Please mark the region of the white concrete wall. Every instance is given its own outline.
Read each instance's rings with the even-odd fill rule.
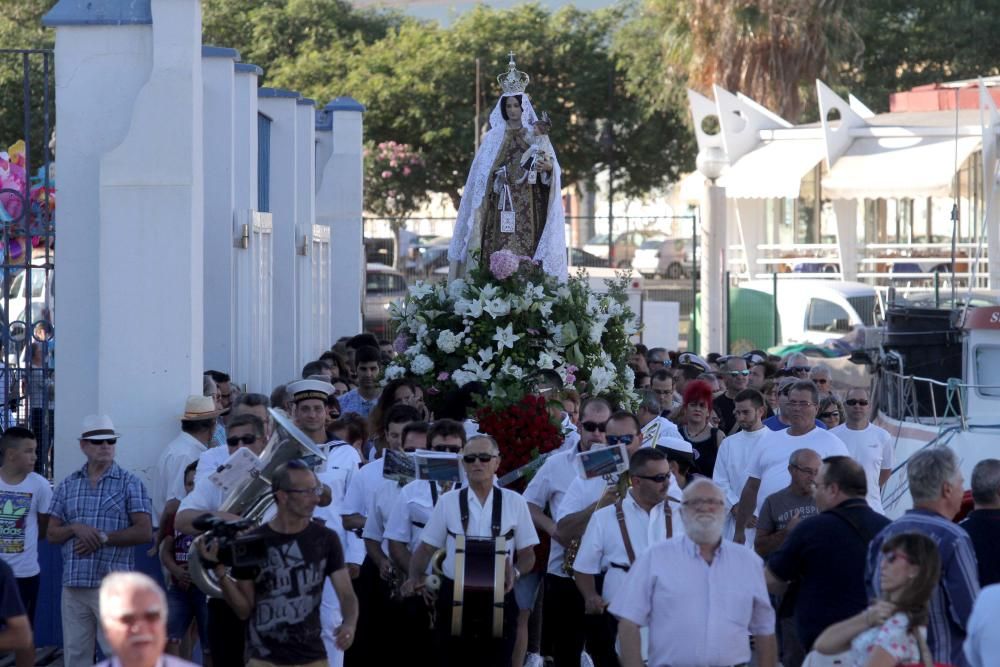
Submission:
[[[362,319],[361,315],[364,271],[363,227],[362,222],[363,195],[362,184],[362,106],[349,98],[338,98],[325,107],[332,114],[332,142],[329,159],[322,165],[316,201],[317,224],[325,224],[331,227],[331,260],[333,288],[331,292],[331,337],[334,341],[340,336],[353,335],[361,331]]]
[[[210,49],[202,52],[203,80],[204,134],[203,154],[205,183],[204,192],[204,246],[204,319],[205,325],[204,354],[206,367],[229,373],[234,367],[236,330],[233,293],[234,261],[234,219],[236,171],[234,167],[235,77],[234,60],[239,58],[234,50]]]
[[[270,137],[269,202],[273,228],[272,292],[273,296],[271,331],[272,377],[278,382],[287,382],[299,377],[296,325],[298,321],[298,305],[296,293],[296,225],[298,217],[298,199],[296,186],[298,166],[296,137],[297,105],[298,95],[287,91],[275,91],[276,97],[267,96],[274,89],[262,89],[258,91],[259,110],[272,119]]]
[[[297,352],[296,367],[300,370],[305,363],[317,358],[323,349],[330,346],[332,342],[323,340],[313,325],[313,313],[315,308],[325,308],[326,304],[315,304],[313,280],[313,266],[318,260],[312,248],[312,228],[315,221],[315,106],[313,100],[299,99],[296,111],[296,156],[297,162],[296,185],[297,214],[296,225],[296,243],[298,251],[295,262],[297,305],[297,318],[295,326],[297,335]]]
[[[153,26],[149,27],[57,27],[56,67],[59,144],[60,219],[59,324],[68,335],[61,339],[56,435],[56,478],[61,478],[84,461],[75,441],[83,414],[110,413],[123,439],[116,456],[119,463],[147,477],[162,447],[179,430],[176,417],[187,395],[200,390],[203,362],[202,261],[203,235],[201,19],[199,0],[152,0]]]

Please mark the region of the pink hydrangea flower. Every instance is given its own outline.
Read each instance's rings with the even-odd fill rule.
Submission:
[[[408,339],[404,334],[400,333],[395,339],[393,343],[393,348],[396,353],[402,354],[409,347],[409,343]]]
[[[499,281],[508,278],[516,272],[522,258],[506,250],[500,250],[490,254],[490,271]]]
[[[450,376],[451,375],[447,372],[442,371],[444,372],[439,373],[437,377],[438,382],[439,381],[447,381]]]

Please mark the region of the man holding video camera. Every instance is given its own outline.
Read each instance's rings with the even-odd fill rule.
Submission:
[[[273,519],[239,538],[242,543],[260,540],[262,561],[259,566],[233,568],[231,577],[226,575],[225,566],[220,560],[219,540],[197,541],[206,566],[211,567],[218,578],[226,601],[241,619],[248,620],[249,658],[248,667],[292,666],[323,667],[327,666],[327,653],[322,638],[320,607],[325,580],[329,578],[339,599],[343,622],[334,632],[337,648],[346,650],[354,640],[358,606],[346,565],[340,541],[335,532],[311,519],[325,489],[309,466],[301,460],[292,460],[276,469],[270,483],[277,511]]]

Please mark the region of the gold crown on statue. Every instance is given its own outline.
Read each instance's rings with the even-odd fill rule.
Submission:
[[[509,52],[509,58],[510,58],[507,71],[496,78],[501,86],[504,95],[520,94],[524,93],[531,78],[527,74],[516,69],[514,58],[514,52]]]

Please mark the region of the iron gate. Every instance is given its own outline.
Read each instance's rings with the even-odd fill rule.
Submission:
[[[5,429],[15,425],[26,426],[36,433],[38,444],[37,472],[50,478],[53,470],[54,377],[54,249],[55,176],[52,163],[55,147],[53,116],[53,53],[47,50],[6,50],[0,50],[0,129],[0,204],[2,281],[0,350],[3,354],[1,426]]]

